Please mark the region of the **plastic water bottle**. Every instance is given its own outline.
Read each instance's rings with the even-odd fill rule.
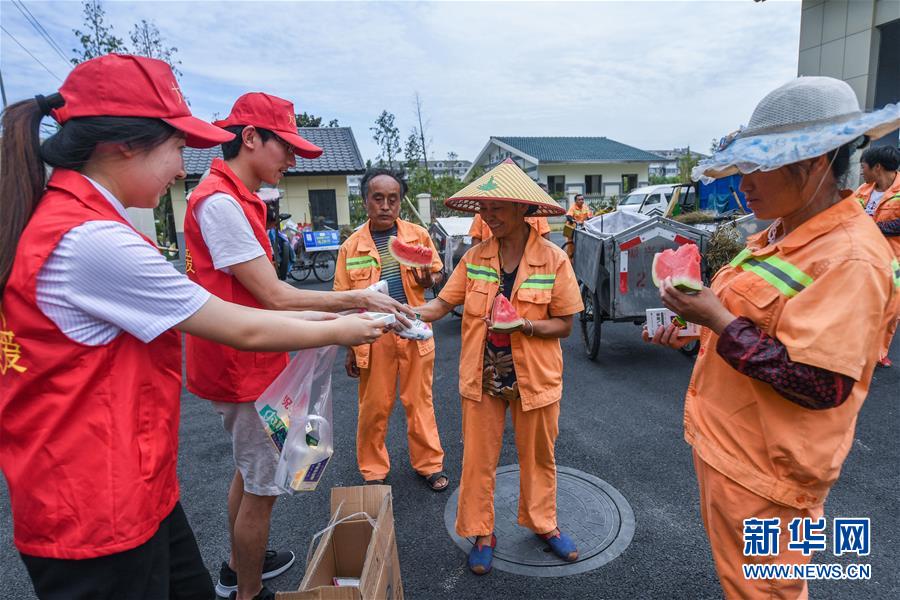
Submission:
[[[331,423],[321,415],[309,414],[292,421],[276,471],[275,480],[281,488],[297,491],[311,491],[315,489],[324,472],[328,462],[333,454],[333,435]]]

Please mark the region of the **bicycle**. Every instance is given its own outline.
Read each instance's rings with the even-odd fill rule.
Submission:
[[[313,240],[317,239],[314,234],[322,232],[295,231],[290,243],[294,257],[293,262],[288,274],[292,279],[298,282],[305,281],[311,273],[321,282],[328,282],[334,279],[337,256],[336,252],[329,249],[307,249],[304,237],[309,237]],[[330,228],[327,232],[338,233]]]
[[[574,232],[576,229],[583,230],[585,229],[584,223],[579,223],[575,221],[573,217],[566,215],[566,223],[563,229],[563,234],[567,241],[560,247],[566,252],[566,253],[570,260],[573,260],[575,249]]]

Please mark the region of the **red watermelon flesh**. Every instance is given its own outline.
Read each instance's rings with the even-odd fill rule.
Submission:
[[[502,294],[498,294],[494,300],[491,313],[491,320],[494,329],[501,330],[513,329],[523,324],[523,320],[516,312],[509,300]]]
[[[411,268],[425,268],[431,266],[433,259],[433,251],[430,247],[406,244],[402,242],[395,236],[390,236],[388,242],[388,249],[390,253],[399,263]]]
[[[688,293],[696,293],[700,291],[703,285],[701,275],[701,258],[697,244],[688,243],[680,246],[677,250],[667,249],[658,253],[654,257],[652,268],[652,279],[655,286],[660,287],[662,281],[667,278],[672,278],[672,283],[678,290]]]

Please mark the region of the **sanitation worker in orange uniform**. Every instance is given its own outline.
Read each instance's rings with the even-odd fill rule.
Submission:
[[[525,222],[526,215],[562,215],[564,210],[511,161],[506,161],[447,200],[448,207],[468,212],[480,212],[494,235],[468,250],[437,298],[417,310],[424,321],[436,321],[457,305],[464,305],[459,373],[462,401],[464,450],[456,528],[460,536],[477,538],[468,558],[468,567],[477,575],[491,571],[493,549],[498,542],[494,535],[494,489],[507,409],[511,413],[521,474],[518,523],[534,531],[562,560],[577,561],[578,553],[573,540],[557,528],[555,447],[562,390],[562,353],[559,340],[570,335],[574,315],[583,308],[574,273],[566,254]],[[495,329],[490,319],[495,298],[503,295],[522,319],[518,325],[502,330]]]
[[[856,190],[855,196],[869,215],[873,217],[882,233],[890,244],[896,256],[900,259],[900,171],[900,149],[891,146],[883,145],[865,150],[860,160],[861,172],[865,183]],[[890,367],[892,363],[887,355],[899,321],[894,319],[888,328],[881,351],[879,366]]]
[[[715,178],[743,172],[741,188],[757,218],[775,221],[767,230],[749,238],[747,246],[696,295],[681,293],[666,279],[659,290],[664,304],[685,319],[701,325],[701,345],[685,400],[685,439],[692,447],[700,498],[700,512],[708,535],[718,577],[727,598],[807,598],[805,579],[765,579],[748,576],[743,566],[806,565],[813,556],[790,544],[826,535],[829,552],[841,532],[824,518],[824,503],[853,444],[856,421],[870,385],[884,330],[896,314],[900,284],[898,261],[876,225],[854,198],[839,192],[853,149],[900,126],[900,111],[896,104],[866,115],[860,111],[856,95],[847,83],[827,77],[801,77],[769,93],[756,107],[747,127],[694,169],[695,178]],[[677,348],[684,344],[673,326],[659,330],[651,341]],[[855,535],[840,546],[865,552],[863,536]],[[802,535],[790,536],[792,524]]]
[[[432,384],[435,349],[434,339],[416,340],[389,333],[377,343],[348,349],[346,367],[349,376],[359,378],[359,411],[357,441],[358,468],[367,484],[382,484],[390,471],[390,459],[385,443],[388,421],[393,408],[399,380],[400,398],[406,412],[409,453],[411,465],[433,491],[447,490],[449,478],[443,471],[443,452],[437,428],[432,398]],[[402,200],[406,192],[406,183],[398,174],[384,169],[368,171],[360,182],[369,220],[344,242],[339,251],[333,290],[339,291],[364,289],[378,282],[386,282],[390,298],[413,307],[425,304],[424,291],[440,281],[442,263],[427,231],[421,227],[398,218]],[[406,244],[429,247],[434,256],[429,268],[411,268],[397,262],[387,249],[391,236]]]
[[[573,219],[576,223],[580,224],[591,218],[593,215],[590,206],[586,205],[583,194],[576,194],[573,205],[568,210],[566,214]]]

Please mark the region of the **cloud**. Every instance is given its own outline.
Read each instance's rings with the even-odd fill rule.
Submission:
[[[119,36],[125,38],[132,23],[142,18],[155,21],[169,44],[178,47],[184,89],[196,114],[206,118],[227,113],[233,100],[245,91],[264,91],[292,99],[300,109],[352,126],[365,158],[378,155],[368,129],[383,108],[395,113],[404,138],[413,124],[413,93],[418,90],[423,100],[436,158],[454,150],[463,158],[473,158],[491,135],[602,135],[646,149],[690,145],[704,152],[711,138],[721,136],[747,120],[756,102],[768,91],[796,75],[800,12],[798,2],[741,2],[460,3],[150,2],[106,2],[107,17]],[[59,84],[3,34],[2,68],[8,96],[17,99],[51,91]],[[70,30],[81,25],[80,2],[28,3],[28,7],[66,50],[78,44]],[[4,26],[61,77],[68,69],[9,2],[3,2]]]

